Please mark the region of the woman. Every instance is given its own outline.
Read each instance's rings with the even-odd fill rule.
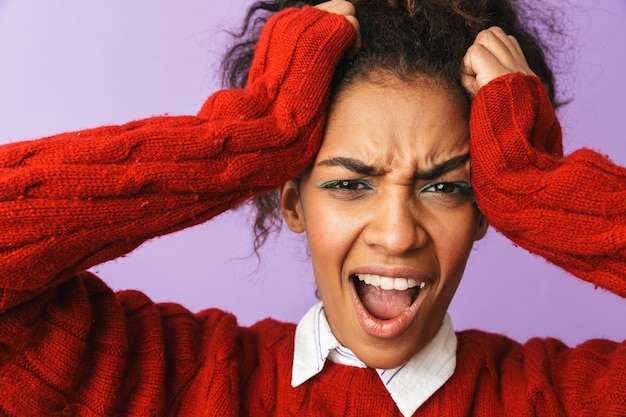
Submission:
[[[425,19],[434,10],[361,3],[358,21],[351,3],[335,0],[312,7],[289,9],[270,19],[262,31],[244,89],[218,92],[209,99],[197,117],[157,118],[2,147],[2,260],[0,309],[2,412],[9,415],[241,415],[348,415],[593,414],[623,411],[624,351],[617,343],[599,341],[571,350],[554,340],[522,346],[502,337],[476,332],[453,333],[444,315],[462,273],[472,242],[483,236],[488,219],[505,233],[554,261],[591,260],[576,253],[576,244],[538,248],[534,230],[515,227],[501,209],[520,206],[531,211],[538,205],[499,186],[512,176],[521,190],[538,181],[537,166],[558,186],[562,168],[596,161],[591,169],[623,178],[622,170],[593,155],[560,160],[560,132],[547,95],[532,71],[549,76],[542,68],[530,70],[517,43],[497,28],[482,32],[461,63],[467,44],[451,67],[432,67],[400,59],[383,66],[367,60],[377,21],[388,15],[403,22],[410,13]],[[129,252],[144,240],[201,222],[255,195],[281,187],[280,207],[288,227],[297,232],[306,231],[321,302],[297,327],[269,320],[241,329],[229,314],[212,309],[193,315],[178,305],[156,305],[134,291],[114,294],[85,268]],[[623,295],[618,255],[613,264],[602,258],[591,275],[575,270],[580,276]],[[556,194],[552,202],[569,216],[568,195]],[[310,356],[317,342],[323,343],[330,360]],[[468,99],[459,82],[476,95],[468,127]],[[577,228],[549,230],[556,237],[585,231]],[[430,30],[424,50],[440,53]],[[429,18],[426,22],[456,26],[448,14],[443,21]],[[472,155],[472,180],[479,211],[470,188],[469,151]],[[349,48],[347,63],[335,67]],[[542,179],[539,191],[553,189]],[[355,38],[361,25],[363,47]]]

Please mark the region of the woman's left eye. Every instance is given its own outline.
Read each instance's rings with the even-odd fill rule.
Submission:
[[[453,181],[449,182],[434,182],[428,183],[419,188],[419,193],[420,195],[424,193],[434,193],[448,195],[452,194],[457,195],[464,196],[473,197],[473,191],[469,182],[465,181]]]

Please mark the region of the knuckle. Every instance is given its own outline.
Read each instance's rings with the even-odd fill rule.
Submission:
[[[478,33],[476,37],[476,43],[484,43],[489,42],[489,41],[494,35],[489,29],[485,29]]]
[[[347,16],[354,16],[356,12],[355,7],[351,2],[345,1],[338,6],[341,7],[341,14],[343,14]]]
[[[493,26],[489,29],[493,34],[500,35],[505,35],[505,33],[503,29],[501,27],[497,26]]]

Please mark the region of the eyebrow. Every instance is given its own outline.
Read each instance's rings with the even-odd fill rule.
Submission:
[[[361,161],[357,159],[346,157],[334,157],[319,162],[318,165],[320,166],[337,167],[341,167],[358,174],[363,175],[372,176],[377,176],[382,172],[376,168]]]
[[[464,153],[466,154],[459,155],[442,162],[434,165],[431,169],[424,171],[418,171],[414,174],[416,179],[431,180],[438,178],[449,172],[451,172],[455,170],[466,163],[469,159],[469,153]]]
[[[382,171],[357,159],[346,157],[334,157],[319,162],[317,166],[340,167],[361,175],[372,176],[380,175]],[[431,168],[424,171],[418,171],[414,174],[414,178],[425,180],[432,180],[440,177],[449,172],[453,171],[466,163],[469,159],[469,153],[465,153],[451,158],[435,165]]]

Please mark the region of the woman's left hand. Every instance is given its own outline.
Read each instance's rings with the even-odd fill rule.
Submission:
[[[500,28],[495,26],[479,32],[474,43],[468,49],[463,60],[462,84],[473,97],[479,89],[495,78],[511,73],[521,73],[529,75],[535,75],[529,66],[518,42],[513,36],[508,35]]]

